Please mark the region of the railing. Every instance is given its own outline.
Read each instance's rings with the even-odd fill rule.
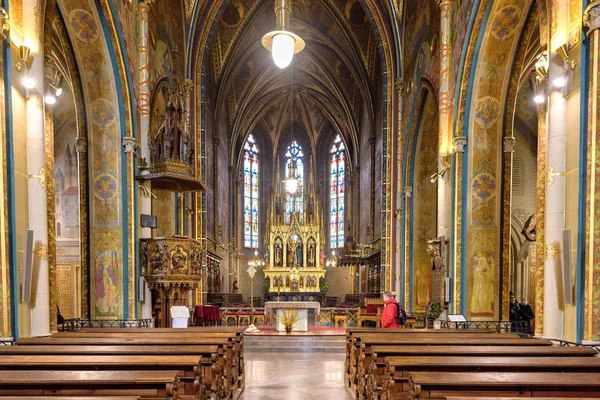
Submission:
[[[122,319],[110,320],[92,320],[75,318],[77,319],[66,319],[58,330],[63,331],[76,331],[83,328],[150,328],[152,324],[152,319],[136,319],[126,320]]]
[[[596,351],[600,352],[600,344],[585,344],[573,342],[557,339],[550,339],[556,343],[557,341],[559,346],[564,347],[589,347],[596,350]]]
[[[441,325],[441,329],[492,329],[499,333],[516,333],[524,337],[530,337],[530,324],[526,321],[501,321],[468,321],[458,322],[442,321]]]

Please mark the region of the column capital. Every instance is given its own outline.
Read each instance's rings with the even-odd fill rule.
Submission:
[[[411,198],[412,196],[413,187],[407,186],[402,189],[403,195],[406,198]]]
[[[218,147],[221,141],[220,137],[216,136],[213,136],[213,145],[216,147]]]
[[[376,137],[374,135],[369,137],[368,141],[370,145],[370,146],[374,146],[375,145]]]
[[[394,83],[395,90],[401,94],[404,90],[405,86],[404,80],[399,78],[395,80]]]
[[[504,153],[509,153],[514,152],[514,148],[516,141],[515,137],[505,137],[503,140],[503,149]]]
[[[184,88],[185,92],[190,93],[193,91],[194,83],[192,79],[187,78],[184,82]]]
[[[586,9],[583,15],[583,24],[588,30],[587,34],[589,34],[600,27],[600,0],[596,0],[590,4]]]
[[[455,148],[457,153],[464,153],[464,148],[467,144],[467,138],[463,136],[458,136],[460,137],[454,137],[453,140],[453,144]]]
[[[125,148],[125,152],[128,153],[134,153],[138,145],[136,139],[132,137],[124,137],[122,140],[122,144]]]
[[[87,138],[83,137],[77,137],[75,140],[76,152],[79,153],[87,153]]]

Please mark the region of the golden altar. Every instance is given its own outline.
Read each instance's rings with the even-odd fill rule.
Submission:
[[[267,235],[268,251],[266,267],[264,271],[266,279],[270,279],[269,292],[278,292],[321,293],[321,278],[325,277],[324,257],[323,220],[320,208],[312,187],[304,196],[300,196],[293,201],[302,202],[302,207],[295,203],[289,208],[289,199],[277,189],[270,205],[270,212],[268,216]],[[286,207],[283,206],[283,199],[286,203]]]

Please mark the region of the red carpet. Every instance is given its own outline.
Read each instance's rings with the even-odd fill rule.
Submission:
[[[345,331],[346,329],[347,328],[341,327],[308,327],[309,331]],[[277,329],[274,327],[257,326],[258,329],[262,331],[274,331]]]

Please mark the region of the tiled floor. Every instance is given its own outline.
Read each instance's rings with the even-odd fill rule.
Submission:
[[[246,385],[240,400],[351,400],[352,398],[345,389],[343,380],[344,354],[318,353],[287,353],[245,352],[245,363]]]

